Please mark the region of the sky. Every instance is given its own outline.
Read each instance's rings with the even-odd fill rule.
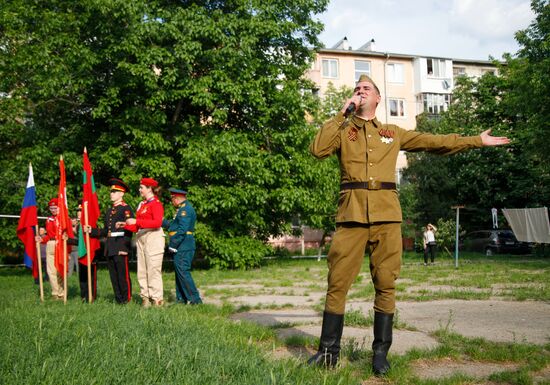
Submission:
[[[514,54],[520,49],[514,37],[516,31],[527,28],[534,21],[534,15],[530,7],[530,0],[330,0],[327,11],[316,17],[326,25],[319,38],[326,48],[330,48],[345,36],[353,50],[357,49],[372,39],[375,39],[375,51],[459,59],[487,60],[491,56],[496,59],[501,59],[504,53]]]

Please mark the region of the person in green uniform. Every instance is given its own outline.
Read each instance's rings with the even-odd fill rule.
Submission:
[[[196,213],[192,205],[187,199],[187,192],[179,189],[170,188],[171,199],[172,205],[178,209],[171,221],[164,219],[162,226],[168,230],[170,238],[169,245],[169,251],[174,254],[174,263],[176,279],[176,302],[186,304],[198,304],[202,303],[200,296],[190,272],[196,248],[194,235],[196,219]]]
[[[338,363],[344,320],[346,294],[360,270],[366,250],[370,258],[370,271],[375,290],[373,355],[372,368],[375,375],[383,375],[390,369],[386,356],[392,343],[393,315],[395,311],[395,282],[400,272],[402,249],[401,226],[402,216],[394,176],[399,151],[425,151],[440,154],[451,154],[471,148],[509,144],[509,139],[505,137],[492,137],[489,129],[474,137],[462,137],[458,134],[436,135],[404,129],[396,125],[382,124],[375,116],[377,106],[381,100],[379,89],[370,77],[362,75],[356,85],[353,95],[336,115],[322,126],[310,147],[311,153],[320,160],[336,153],[340,164],[341,181],[335,234],[327,257],[328,269],[328,285],[319,347],[318,352],[309,359],[308,364],[332,367]]]

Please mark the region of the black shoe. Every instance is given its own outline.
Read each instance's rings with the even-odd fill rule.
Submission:
[[[329,313],[325,311],[323,314],[323,321],[320,342],[318,352],[311,357],[308,361],[308,365],[322,366],[328,368],[335,367],[339,360],[340,346],[340,341],[342,336],[344,320],[344,315]]]
[[[375,312],[374,321],[374,338],[372,346],[373,350],[373,357],[372,366],[374,374],[378,376],[383,376],[389,371],[390,365],[387,359],[387,355],[392,342],[392,334],[393,314],[387,314],[379,312]]]

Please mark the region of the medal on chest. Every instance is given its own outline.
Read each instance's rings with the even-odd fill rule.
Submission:
[[[393,142],[395,133],[393,130],[385,129],[381,129],[380,131],[379,129],[379,134],[381,137],[381,141],[386,144],[390,144]]]
[[[358,132],[357,128],[353,127],[350,127],[350,128],[347,135],[348,139],[348,140],[352,141],[356,141],[358,137]]]

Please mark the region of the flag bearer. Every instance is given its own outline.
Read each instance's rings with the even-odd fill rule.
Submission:
[[[128,186],[121,180],[117,178],[113,178],[109,180],[110,190],[110,199],[113,205],[105,211],[104,220],[104,225],[103,229],[92,228],[84,231],[89,231],[91,236],[96,238],[105,237],[104,250],[103,254],[106,258],[116,303],[125,304],[131,300],[132,293],[128,262],[131,249],[131,243],[132,233],[128,230],[116,227],[117,222],[123,222],[130,218],[134,218],[134,213],[132,209],[123,199],[125,194],[128,190]]]

